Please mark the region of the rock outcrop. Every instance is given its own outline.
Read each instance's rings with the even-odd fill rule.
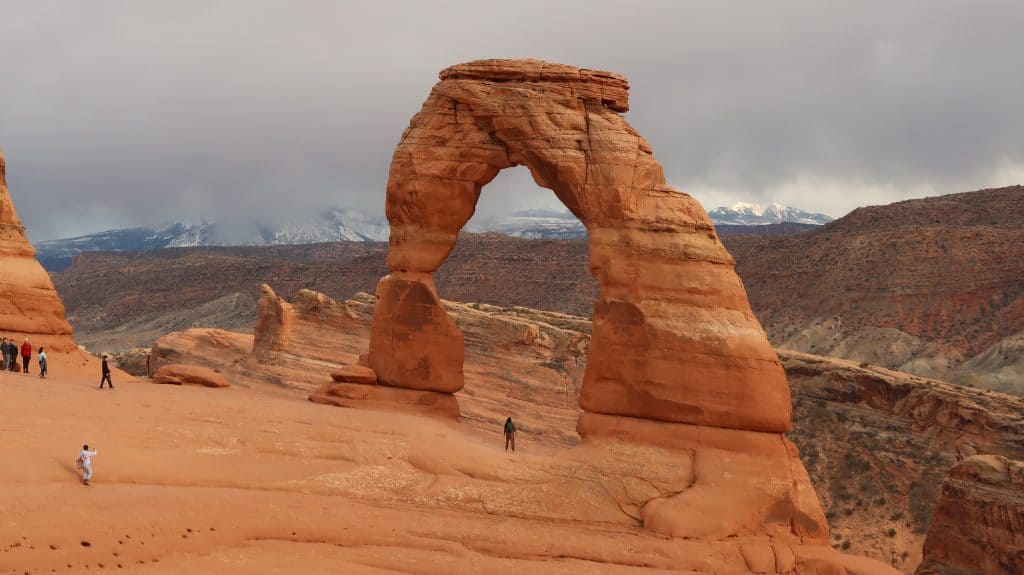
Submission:
[[[941,575],[949,573],[968,573],[976,575],[1001,575],[1013,573],[1024,573],[1024,463],[993,455],[979,455],[965,459],[952,469],[944,485],[924,546],[924,557],[916,575]]]
[[[230,383],[223,376],[209,368],[183,364],[169,364],[158,369],[152,378],[152,382],[158,384],[183,385],[195,385],[214,388],[225,388],[230,387]]]
[[[0,271],[0,335],[28,336],[38,346],[43,345],[53,352],[65,353],[77,350],[71,336],[72,330],[65,318],[65,310],[49,276],[35,258],[35,251],[28,241],[6,184],[5,173],[6,167],[4,155],[0,151]]]
[[[922,561],[922,547],[948,471],[960,459],[984,452],[1024,460],[1024,398],[936,381],[867,364],[778,349],[788,376],[794,399],[794,429],[787,435],[797,446],[828,519],[834,546],[850,553],[878,558],[911,575]]]
[[[594,308],[593,349],[581,392],[580,405],[590,413],[778,434],[790,428],[790,399],[783,371],[748,303],[744,288],[704,209],[693,198],[666,185],[663,172],[646,141],[619,115],[628,109],[628,82],[616,74],[530,60],[485,60],[445,68],[420,112],[413,117],[393,156],[387,191],[387,214],[392,230],[387,264],[391,274],[380,280],[368,360],[383,385],[452,394],[463,387],[461,334],[444,312],[432,276],[455,246],[457,235],[473,214],[481,189],[503,169],[525,164],[539,185],[552,190],[589,230],[590,268],[601,289]],[[611,433],[629,422],[593,417],[580,430],[590,434]]]

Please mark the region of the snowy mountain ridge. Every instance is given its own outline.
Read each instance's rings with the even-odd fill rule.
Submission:
[[[105,231],[79,237],[46,241],[36,244],[37,257],[47,269],[57,271],[65,269],[76,254],[89,251],[144,251],[165,248],[216,246],[255,246],[350,241],[389,241],[389,228],[386,219],[347,209],[329,208],[276,225],[249,220],[245,221],[219,222],[206,219],[184,219],[149,227],[136,227]],[[585,237],[586,231],[581,222],[567,210],[532,209],[515,212],[504,217],[471,221],[467,229],[474,232],[497,232],[528,239],[563,239]],[[715,225],[754,226],[786,222],[819,225],[832,220],[827,215],[811,213],[774,203],[763,206],[739,201],[731,207],[720,207],[708,212]]]

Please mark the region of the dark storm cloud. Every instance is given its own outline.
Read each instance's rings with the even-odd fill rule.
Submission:
[[[1020,182],[1024,175],[1024,78],[1019,63],[1024,4],[1017,2],[480,2],[246,2],[0,2],[0,144],[8,155],[9,183],[34,240],[129,224],[235,212],[260,217],[286,215],[329,203],[380,213],[390,154],[410,116],[417,111],[443,66],[486,57],[531,57],[620,72],[630,78],[632,111],[626,117],[651,143],[672,185],[694,192],[708,207],[738,200],[776,200],[838,216],[857,205]],[[553,202],[550,193],[536,190],[523,170],[514,170],[489,187],[484,212]]]

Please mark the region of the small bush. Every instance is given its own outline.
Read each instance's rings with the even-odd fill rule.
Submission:
[[[895,529],[891,528],[888,531],[888,536],[891,538],[895,537],[897,533],[897,532]]]
[[[851,546],[851,542],[850,540],[846,540],[842,542],[841,549],[844,550],[848,550]]]

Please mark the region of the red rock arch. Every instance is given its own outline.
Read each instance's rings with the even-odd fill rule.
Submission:
[[[387,188],[387,214],[392,230],[387,264],[391,273],[379,281],[368,360],[383,385],[451,395],[463,387],[463,343],[461,334],[442,307],[431,275],[452,251],[458,234],[473,214],[481,189],[503,168],[526,165],[538,185],[550,189],[585,225],[589,233],[590,268],[601,288],[595,304],[591,352],[582,387],[580,433],[612,431],[624,417],[768,432],[787,432],[791,423],[789,389],[780,363],[750,307],[732,259],[719,240],[705,211],[695,199],[666,185],[663,172],[649,145],[619,114],[628,110],[628,83],[616,74],[530,60],[485,60],[445,68],[420,112],[413,117],[393,156]]]

